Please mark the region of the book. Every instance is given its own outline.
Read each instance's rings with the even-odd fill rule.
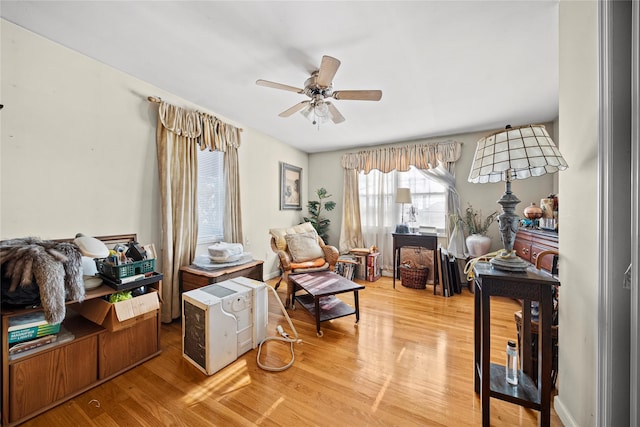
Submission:
[[[10,344],[29,340],[53,334],[57,334],[60,329],[60,324],[51,324],[47,323],[43,325],[34,326],[18,329],[8,332],[8,343]]]
[[[71,341],[75,339],[75,335],[67,330],[63,327],[60,327],[60,332],[56,335],[56,339],[50,342],[41,344],[39,346],[12,353],[10,348],[9,360],[13,360],[27,356],[32,354],[37,353],[62,344]]]
[[[8,344],[16,343],[58,333],[60,329],[60,324],[51,324],[47,322],[42,311],[37,311],[9,318],[8,333]]]
[[[18,316],[10,317],[8,331],[11,332],[16,330],[44,325],[48,323],[45,318],[44,314],[41,310],[36,312],[28,313]]]
[[[15,344],[9,348],[9,355],[13,355],[39,347],[56,341],[58,337],[58,334],[53,334]]]

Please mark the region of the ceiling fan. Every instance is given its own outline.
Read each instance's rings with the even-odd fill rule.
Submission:
[[[279,117],[288,117],[299,111],[315,124],[331,120],[337,124],[346,120],[334,105],[326,98],[332,98],[338,100],[355,100],[380,101],[383,92],[379,90],[344,90],[334,91],[332,81],[340,65],[340,60],[324,55],[319,70],[313,72],[305,82],[304,89],[260,79],[256,81],[257,85],[295,92],[307,95],[310,99],[301,102],[280,113]]]

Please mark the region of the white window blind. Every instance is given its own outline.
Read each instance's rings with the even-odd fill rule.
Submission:
[[[225,195],[225,188],[223,167],[223,159],[224,153],[219,151],[198,150],[198,227],[198,244],[205,244],[223,240],[223,222]]]

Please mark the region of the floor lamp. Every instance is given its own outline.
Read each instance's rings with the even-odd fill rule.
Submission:
[[[397,188],[396,197],[395,203],[402,203],[401,220],[401,224],[397,224],[395,232],[397,233],[401,233],[405,234],[409,232],[408,226],[404,223],[404,205],[407,203],[411,203],[411,194],[409,188]]]
[[[482,138],[478,141],[468,181],[474,183],[493,183],[502,181],[506,182],[506,191],[497,202],[503,207],[502,214],[498,216],[499,227],[503,246],[501,253],[490,261],[492,266],[501,270],[520,272],[524,271],[529,264],[517,256],[513,248],[520,218],[515,212],[515,206],[521,201],[511,192],[511,182],[516,179],[524,179],[533,176],[540,176],[566,169],[568,165],[547,132],[543,125],[529,125],[513,128],[508,125],[505,129]]]

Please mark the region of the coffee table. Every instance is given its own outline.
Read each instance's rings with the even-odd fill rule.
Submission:
[[[292,288],[294,297],[292,301],[292,308],[295,308],[295,301],[299,302],[305,309],[315,316],[317,334],[320,338],[323,334],[320,328],[320,323],[324,321],[355,314],[356,318],[356,325],[359,321],[359,306],[358,291],[366,288],[349,280],[338,274],[327,271],[322,272],[306,273],[289,275],[289,284]],[[335,295],[348,292],[354,292],[354,308],[338,299]],[[307,294],[299,295],[295,295],[298,289],[304,290]]]

